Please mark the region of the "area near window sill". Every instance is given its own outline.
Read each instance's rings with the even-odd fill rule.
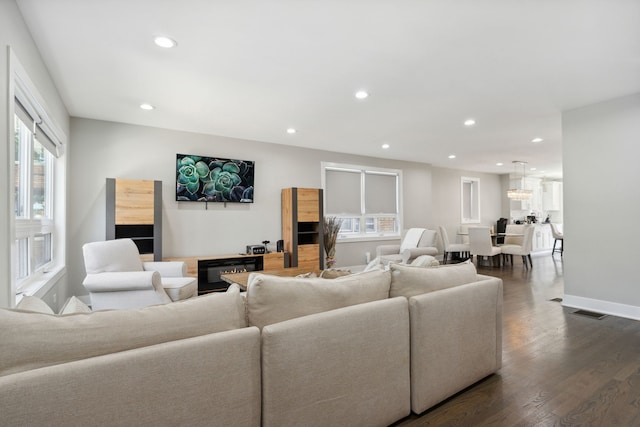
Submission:
[[[338,236],[337,243],[353,243],[358,242],[377,241],[400,240],[401,236],[399,234],[394,236],[389,235],[383,236],[362,236],[360,235],[351,237],[347,236],[342,237]]]
[[[21,287],[16,296],[16,304],[21,300],[23,296],[35,296],[41,298],[49,292],[53,287],[62,277],[66,271],[66,266],[58,266],[42,274],[39,278],[28,283],[22,286]]]

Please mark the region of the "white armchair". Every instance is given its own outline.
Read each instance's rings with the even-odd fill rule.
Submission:
[[[186,266],[184,262],[142,262],[137,247],[131,239],[118,239],[84,244],[83,248],[85,267],[87,274],[83,284],[89,292],[93,310],[136,308],[159,304],[163,304],[192,297],[197,294],[197,280],[186,276]]]
[[[437,234],[435,230],[419,228],[411,228],[406,233],[400,245],[381,245],[376,248],[376,256],[385,264],[392,262],[403,263],[407,264],[411,262],[416,258],[422,255],[428,255],[435,256],[438,252],[436,245],[436,238]]]

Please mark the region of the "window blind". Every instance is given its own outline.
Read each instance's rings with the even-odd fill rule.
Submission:
[[[397,175],[393,174],[388,174],[365,171],[365,204],[366,214],[394,214],[398,212],[397,203]]]
[[[61,157],[63,145],[53,128],[53,125],[49,122],[48,117],[44,111],[34,99],[23,89],[19,79],[16,79],[15,94],[15,113],[32,131],[35,139],[48,151],[56,158]]]
[[[325,211],[334,214],[354,214],[359,216],[361,213],[361,171],[334,169],[327,169],[325,174],[326,196],[326,204]]]

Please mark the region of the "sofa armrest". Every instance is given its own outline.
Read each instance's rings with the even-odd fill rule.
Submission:
[[[423,255],[429,255],[434,256],[438,254],[437,248],[433,247],[419,247],[413,248],[406,249],[401,253],[403,261],[406,265],[416,258]]]
[[[411,390],[412,410],[416,413],[420,413],[499,369],[502,362],[502,279],[490,278],[471,283],[415,296],[409,299],[411,330]]]
[[[397,245],[381,245],[377,246],[376,251],[377,258],[378,257],[385,255],[398,254],[400,253],[400,246],[399,244]]]
[[[185,262],[181,261],[166,261],[162,262],[143,262],[143,267],[145,271],[155,271],[159,272],[161,277],[185,277],[187,272],[187,267]]]
[[[111,292],[141,290],[160,290],[164,292],[162,287],[160,273],[152,271],[137,271],[133,272],[108,272],[92,274],[88,274],[82,283],[88,291],[92,293],[99,292]]]

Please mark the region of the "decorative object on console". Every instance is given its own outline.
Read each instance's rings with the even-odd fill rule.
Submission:
[[[254,184],[255,162],[249,161],[191,155],[177,154],[176,169],[176,201],[225,202],[253,203],[254,193]]]
[[[325,264],[327,269],[329,269],[336,263],[335,256],[335,249],[337,237],[341,227],[341,222],[338,218],[334,217],[324,217],[324,228],[323,232],[324,246],[326,257]]]
[[[259,254],[263,254],[267,253],[266,249],[266,245],[247,245],[246,248],[246,254],[249,255]]]

